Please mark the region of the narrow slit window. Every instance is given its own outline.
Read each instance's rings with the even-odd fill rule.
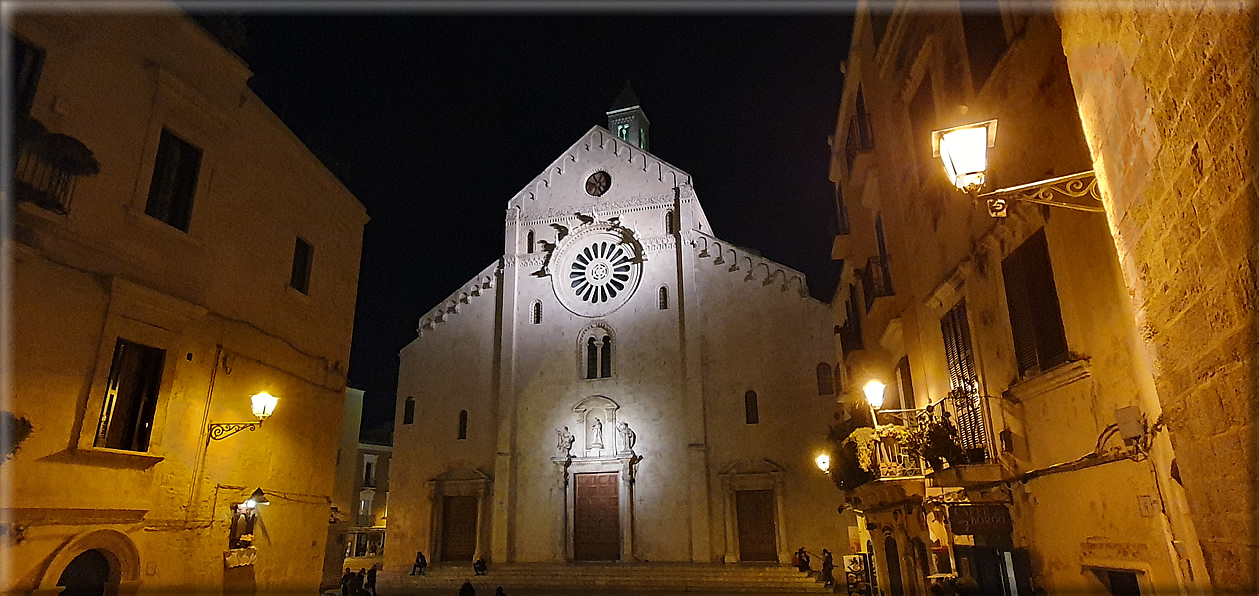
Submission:
[[[671,234],[675,232],[675,216],[673,211],[667,211],[665,219],[665,223],[666,233]]]
[[[297,237],[294,250],[290,282],[290,286],[304,294],[309,294],[309,287],[313,258],[313,248],[311,244],[300,237]]]
[[[816,368],[816,372],[818,392],[819,396],[834,394],[834,384],[833,380],[832,369],[830,365],[826,363],[819,363]]]
[[[745,416],[746,424],[759,424],[759,418],[758,397],[756,392],[750,390],[745,393]]]
[[[669,308],[669,304],[668,291],[667,287],[661,286],[658,291],[658,310],[666,310]]]
[[[458,425],[458,439],[463,440],[467,438],[468,414],[467,410],[461,410],[459,414]]]
[[[415,416],[415,397],[408,397],[405,402],[404,407],[403,424],[408,425],[413,424]]]
[[[530,230],[527,235],[526,248],[526,253],[533,253],[535,245],[535,236],[534,231]]]
[[[536,325],[542,323],[542,306],[540,301],[535,301],[531,306],[530,320],[532,324]]]
[[[587,339],[586,358],[586,379],[593,379],[598,377],[598,346],[594,337]]]
[[[609,336],[605,336],[602,341],[600,374],[600,378],[607,378],[611,376],[612,352],[612,338]]]

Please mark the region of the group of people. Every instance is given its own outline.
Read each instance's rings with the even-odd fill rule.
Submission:
[[[374,564],[369,570],[361,568],[358,572],[352,572],[348,566],[340,580],[341,596],[376,596],[376,581],[379,564]]]
[[[836,582],[833,573],[834,566],[833,556],[828,549],[823,549],[822,552],[821,578],[827,586],[832,585]],[[793,554],[792,561],[792,566],[796,567],[799,571],[807,573],[811,572],[811,565],[812,557],[802,546]]]
[[[424,575],[428,564],[427,559],[422,551],[417,551],[414,563],[410,575]],[[473,564],[473,570],[475,575],[480,576],[485,575],[488,567],[487,563],[483,557],[479,557]],[[475,596],[475,588],[468,579],[460,589],[459,596]],[[506,596],[504,589],[498,585],[494,596]],[[374,590],[374,570],[373,568],[372,585]],[[352,596],[358,595],[351,593]],[[375,596],[374,591],[372,596]]]

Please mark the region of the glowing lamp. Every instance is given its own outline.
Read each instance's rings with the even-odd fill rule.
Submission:
[[[829,473],[830,469],[830,458],[828,454],[823,453],[816,455],[815,462],[816,466],[824,473]]]
[[[863,390],[867,402],[872,408],[877,409],[883,405],[886,385],[877,379],[872,379],[864,385]]]
[[[940,158],[949,179],[957,188],[969,193],[977,191],[985,182],[986,171],[988,166],[987,149],[995,145],[996,123],[998,122],[994,119],[987,121],[932,132],[933,155]]]
[[[253,414],[257,417],[260,422],[272,415],[279,399],[265,392],[261,392],[252,396],[251,398]]]

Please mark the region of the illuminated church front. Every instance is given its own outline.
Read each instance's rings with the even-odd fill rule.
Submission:
[[[700,204],[689,175],[647,152],[648,121],[628,88],[609,112],[609,128],[594,126],[507,202],[503,255],[419,319],[418,337],[401,351],[386,566],[407,570],[417,550],[433,561],[550,562],[581,561],[723,562],[786,561],[800,545],[816,552],[846,533],[835,508],[839,493],[811,461],[824,446],[835,398],[834,343],[829,306],[808,296],[804,274],[717,238]]]

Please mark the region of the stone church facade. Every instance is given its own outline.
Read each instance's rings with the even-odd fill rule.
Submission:
[[[687,174],[646,151],[648,122],[629,91],[609,111],[609,130],[596,125],[507,203],[503,255],[419,319],[419,336],[401,352],[386,568],[407,571],[418,549],[432,561],[551,562],[579,561],[784,562],[801,545],[816,553],[844,534],[834,485],[812,462],[823,449],[835,402],[834,343],[829,306],[809,297],[803,274],[715,237]]]

